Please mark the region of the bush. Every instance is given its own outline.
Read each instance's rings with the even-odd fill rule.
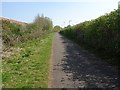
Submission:
[[[51,32],[53,26],[52,21],[50,18],[46,17],[43,16],[43,14],[40,18],[39,14],[35,19],[33,23],[28,24],[25,26],[20,25],[16,23],[12,23],[8,20],[2,20],[2,30],[3,28],[2,32],[2,36],[3,42],[4,47],[3,50],[12,46],[16,46],[14,45],[19,44],[28,40],[35,39],[42,36],[43,35],[48,33]]]
[[[61,31],[62,34],[76,41],[81,44],[83,44],[88,47],[90,47],[96,51],[99,52],[103,53],[105,55],[109,55],[110,57],[119,58],[120,54],[120,33],[119,26],[120,28],[120,23],[118,23],[120,20],[119,16],[120,10],[117,9],[117,10],[111,12],[111,13],[101,16],[96,19],[90,21],[86,21],[84,22],[71,27],[63,28],[65,29]]]

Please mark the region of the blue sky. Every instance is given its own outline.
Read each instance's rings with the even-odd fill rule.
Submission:
[[[29,23],[32,22],[37,14],[41,15],[43,12],[44,16],[46,16],[52,19],[54,25],[67,26],[69,24],[69,20],[71,20],[71,25],[73,25],[82,22],[86,20],[89,20],[94,19],[100,16],[110,12],[118,8],[118,1],[112,0],[108,0],[108,2],[103,2],[105,1],[99,2],[67,2],[2,2],[2,13],[0,13],[0,16],[17,20],[22,21]]]

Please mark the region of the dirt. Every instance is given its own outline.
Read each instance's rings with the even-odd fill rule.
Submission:
[[[98,58],[93,54],[82,48],[78,45],[62,36],[58,33],[56,33],[54,39],[53,44],[52,55],[50,71],[50,79],[49,88],[114,88],[118,89],[119,87],[119,82],[120,80],[118,76],[119,72],[120,71],[116,68],[109,65],[108,63],[104,62]]]

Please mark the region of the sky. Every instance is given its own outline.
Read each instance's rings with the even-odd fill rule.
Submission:
[[[46,0],[43,1],[39,0],[26,0],[26,3],[25,0],[2,0],[2,2],[0,4],[0,17],[4,17],[21,21],[25,22],[30,23],[34,20],[35,16],[43,14],[48,17],[52,19],[54,26],[57,25],[59,25],[63,27],[69,25],[74,25],[84,21],[94,19],[100,16],[110,12],[113,11],[118,8],[118,2],[119,0],[85,0],[68,0],[65,2],[64,2],[61,0],[60,1],[58,0],[57,2],[53,0],[50,1]],[[70,23],[68,22],[71,21]]]

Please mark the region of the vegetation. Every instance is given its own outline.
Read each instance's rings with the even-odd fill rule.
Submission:
[[[59,32],[62,28],[61,27],[57,25],[57,27],[56,25],[53,29],[54,32]]]
[[[51,19],[42,15],[41,16],[37,15],[35,18],[35,20],[31,23],[24,26],[16,23],[12,23],[8,20],[2,20],[2,23],[1,21],[0,25],[2,25],[2,30],[3,48],[3,56],[4,56],[2,60],[2,78],[3,88],[47,88],[48,76],[49,58],[50,58],[52,41],[53,36],[52,31],[53,26],[52,21]]]
[[[28,40],[31,40],[35,38],[41,37],[41,36],[50,32],[51,32],[53,26],[52,21],[52,20],[47,17],[45,17],[42,15],[40,16],[38,15],[33,22],[34,23],[29,24],[25,26],[20,25],[16,23],[10,23],[10,21],[6,20],[2,20],[2,26],[3,30],[2,33],[3,43],[5,47],[4,46],[3,50],[12,46],[16,46],[14,45],[22,43]]]
[[[120,65],[119,61],[120,57],[120,31],[119,29],[120,25],[119,21],[120,21],[119,15],[120,17],[120,9],[116,9],[118,10],[113,11],[110,13],[102,16],[90,21],[86,21],[82,23],[72,26],[65,27],[62,31],[60,26],[55,26],[53,29],[53,24],[51,19],[42,15],[41,16],[37,15],[32,23],[28,24],[24,26],[21,25],[16,23],[11,23],[10,21],[6,20],[2,20],[2,23],[0,20],[0,25],[2,25],[2,29],[3,49],[3,53],[9,50],[10,52],[15,53],[10,55],[10,57],[7,57],[3,58],[2,63],[2,78],[3,88],[47,88],[48,76],[49,59],[51,51],[51,48],[53,36],[52,30],[56,32],[59,32],[64,35],[78,43],[82,46],[91,50],[104,58],[110,63],[117,65]],[[13,50],[10,48],[14,46]]]
[[[51,49],[53,34],[51,34],[44,36],[44,37],[25,42],[20,45],[15,46],[23,49],[22,50],[20,53],[15,54],[15,55],[8,58],[3,59],[2,66],[3,64],[2,74],[2,78],[3,88],[47,88],[48,76],[49,59],[50,57]]]
[[[101,16],[96,19],[90,21],[86,21],[82,23],[72,26],[67,27],[63,29],[60,33],[75,41],[81,45],[85,47],[91,49],[89,50],[94,50],[94,52],[101,56],[103,56],[108,62],[116,65],[120,65],[119,61],[120,57],[120,33],[119,26],[120,28],[120,23],[118,23],[120,20],[119,16],[120,10],[118,9],[116,10],[111,12],[111,13]]]

